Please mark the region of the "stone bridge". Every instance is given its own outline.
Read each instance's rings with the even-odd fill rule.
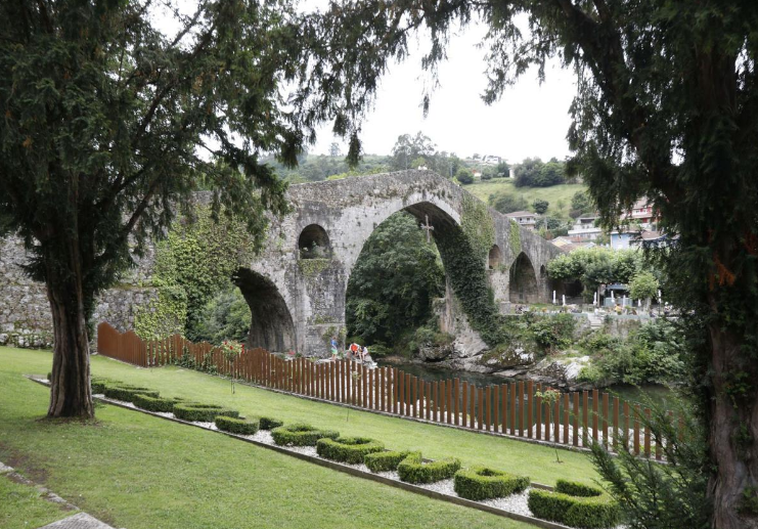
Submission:
[[[376,227],[395,213],[404,210],[435,229],[431,232],[436,242],[463,230],[480,230],[488,237],[486,250],[480,254],[482,275],[490,285],[501,311],[506,311],[509,303],[547,301],[550,289],[544,265],[561,251],[531,231],[523,229],[502,214],[490,209],[458,185],[430,171],[403,171],[291,186],[287,194],[293,210],[283,218],[272,223],[266,248],[248,269],[241,269],[236,281],[250,305],[253,317],[248,345],[263,347],[273,351],[295,350],[307,355],[323,356],[327,354],[329,337],[345,327],[346,292],[350,275],[365,243]],[[467,320],[461,309],[453,310],[457,296],[451,286],[448,254],[442,253],[447,278],[446,319]],[[470,215],[471,208],[486,212],[484,217]],[[441,317],[443,330],[449,330],[451,324]],[[452,251],[469,251],[463,247]]]

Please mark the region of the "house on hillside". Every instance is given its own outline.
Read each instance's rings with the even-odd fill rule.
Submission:
[[[532,212],[522,211],[516,211],[518,212],[507,213],[506,216],[517,222],[521,226],[534,231],[538,215]]]
[[[595,214],[580,217],[576,219],[576,222],[568,232],[569,237],[583,241],[593,241],[599,238],[602,234],[602,229],[596,225],[596,221],[600,218]]]

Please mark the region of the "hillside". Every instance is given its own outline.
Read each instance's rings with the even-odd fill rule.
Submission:
[[[548,187],[526,187],[516,188],[511,179],[496,179],[488,181],[476,183],[464,186],[465,189],[487,204],[490,195],[503,191],[518,196],[523,196],[530,205],[536,199],[546,200],[550,203],[548,214],[552,216],[567,218],[570,209],[571,199],[576,192],[586,190],[586,186],[582,184],[565,184]],[[559,201],[563,202],[563,207],[559,208]]]

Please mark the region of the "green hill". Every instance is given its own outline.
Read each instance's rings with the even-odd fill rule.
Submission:
[[[541,199],[546,200],[550,203],[547,214],[556,217],[568,218],[572,197],[576,192],[588,189],[584,184],[565,184],[548,187],[515,187],[512,179],[495,179],[489,181],[479,182],[464,186],[465,189],[487,204],[491,195],[500,192],[504,192],[524,197],[530,206],[535,199]],[[563,207],[559,208],[559,201],[563,202]]]

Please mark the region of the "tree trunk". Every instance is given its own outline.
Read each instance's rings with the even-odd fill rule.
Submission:
[[[743,341],[735,334],[711,324],[709,329],[712,351],[712,378],[713,384],[710,405],[709,446],[711,458],[715,466],[715,472],[709,483],[709,494],[713,502],[713,527],[719,529],[758,529],[758,422],[758,395],[756,388],[758,373],[754,362],[749,361]]]
[[[88,334],[84,307],[81,272],[75,250],[71,250],[65,262],[48,260],[46,278],[47,292],[53,318],[54,336],[54,346],[50,404],[47,417],[70,417],[93,418],[94,412],[91,394]],[[73,263],[72,270],[64,265]]]

